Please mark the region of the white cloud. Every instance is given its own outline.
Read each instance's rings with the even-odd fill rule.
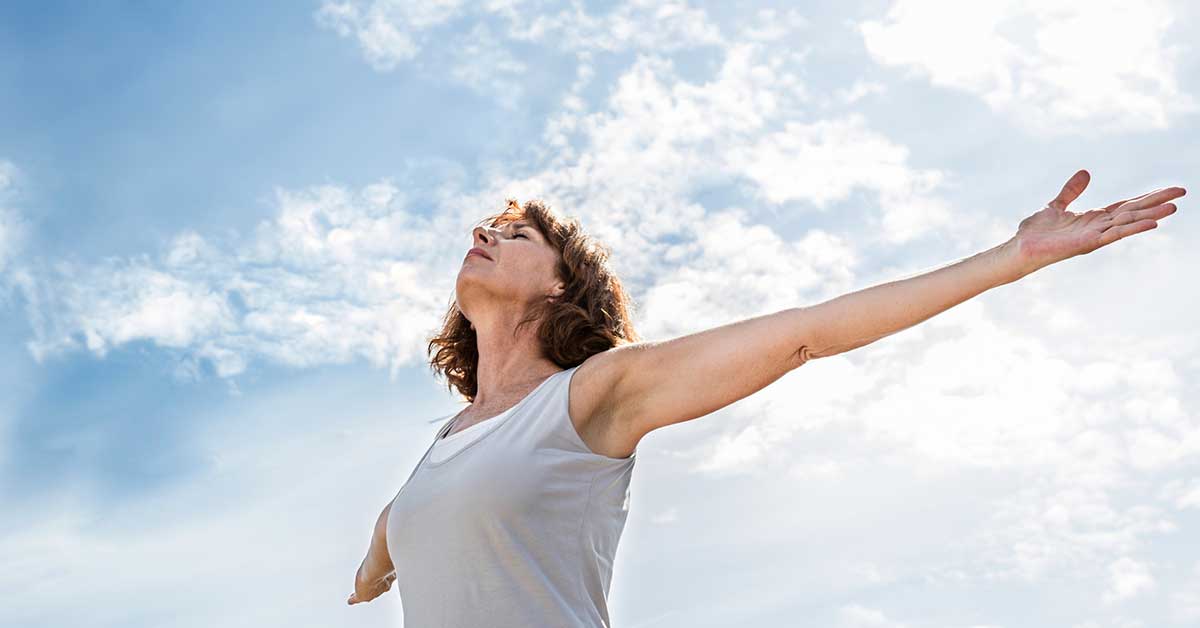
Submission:
[[[1175,118],[1197,110],[1196,100],[1180,89],[1179,62],[1190,46],[1173,35],[1181,33],[1174,17],[1179,8],[1161,0],[1133,3],[1111,0],[1081,3],[1073,0],[1008,0],[984,3],[963,3],[950,0],[895,0],[883,20],[864,20],[859,27],[866,49],[880,65],[902,68],[938,86],[960,90],[980,98],[990,109],[1035,132],[1047,135],[1162,130]]]
[[[824,105],[829,106],[836,105],[842,107],[852,105],[862,100],[872,94],[884,94],[886,91],[886,86],[882,83],[875,81],[867,81],[860,79],[847,87],[838,88],[833,91],[833,97],[831,102]]]
[[[1170,595],[1171,615],[1174,620],[1180,622],[1195,622],[1200,619],[1200,561],[1197,561],[1192,568],[1190,574],[1177,583],[1176,590]]]
[[[906,624],[890,619],[881,611],[858,605],[852,604],[840,607],[839,612],[840,627],[849,628],[905,628]]]
[[[202,336],[231,331],[234,326],[232,315],[223,297],[206,286],[184,280],[137,262],[127,265],[112,262],[89,268],[63,261],[55,270],[72,279],[56,282],[55,293],[42,295],[53,301],[38,319],[53,318],[54,327],[37,329],[40,337],[30,343],[30,351],[40,361],[50,352],[81,344],[102,358],[112,346],[138,340],[152,340],[163,347],[184,348],[194,344]]]
[[[460,14],[464,3],[460,0],[434,0],[419,2],[407,2],[403,0],[379,0],[369,4],[357,2],[326,2],[313,14],[318,25],[335,30],[342,37],[353,36],[358,42],[369,63],[377,70],[387,71],[416,56],[423,44],[423,31],[445,23]]]
[[[354,194],[332,187],[277,192],[278,216],[263,223],[246,241],[212,242],[193,232],[180,233],[160,255],[90,264],[61,261],[38,289],[28,289],[36,337],[28,345],[38,360],[53,352],[83,347],[103,356],[112,346],[141,339],[181,351],[184,361],[208,360],[221,377],[239,374],[251,358],[260,357],[295,366],[365,359],[377,366],[397,367],[418,355],[420,344],[450,294],[460,248],[439,246],[437,242],[469,242],[468,217],[416,218],[404,210],[396,188],[381,182]],[[429,276],[443,278],[431,285]]]
[[[621,3],[611,10],[598,15],[587,11],[579,1],[557,9],[530,3],[494,1],[469,4],[456,0],[416,3],[393,0],[326,2],[313,14],[317,23],[345,37],[355,37],[368,60],[377,70],[388,71],[418,54],[428,38],[427,32],[456,18],[486,19],[492,17],[503,19],[497,38],[542,43],[561,51],[581,51],[655,50],[667,52],[697,45],[722,43],[720,32],[703,9],[689,7],[686,1],[635,0]],[[793,10],[776,21],[774,11],[763,11],[759,17],[766,27],[752,32],[756,39],[776,39],[805,21]]]
[[[499,36],[484,24],[476,24],[469,33],[453,47],[456,60],[450,72],[453,78],[479,92],[491,94],[501,105],[509,109],[516,109],[524,91],[522,78],[528,69],[527,65],[519,60],[506,48],[498,44]]]
[[[577,2],[572,2],[570,7],[551,14],[541,13],[537,15],[509,13],[509,29],[513,39],[551,43],[568,51],[601,51],[640,50],[664,53],[697,46],[722,44],[723,39],[719,29],[703,9],[690,7],[686,1],[632,0],[618,4],[613,10],[599,16],[590,14]],[[778,26],[771,36],[776,38],[787,32],[788,28],[803,24],[803,19],[789,11],[788,21]],[[761,14],[762,21],[769,21],[774,13]]]
[[[964,224],[961,216],[952,212],[947,203],[936,196],[934,191],[943,183],[943,174],[936,172],[918,172],[907,166],[908,150],[867,128],[867,120],[857,113],[839,119],[821,120],[810,124],[788,123],[783,130],[766,135],[753,146],[731,150],[729,156],[730,164],[740,164],[746,176],[757,183],[760,197],[773,204],[804,199],[823,209],[833,201],[845,201],[856,187],[878,192],[883,215],[870,225],[872,231],[881,234],[890,244],[899,244],[933,231],[950,228],[964,232],[979,233],[979,223]]]
[[[1110,603],[1127,599],[1154,588],[1155,580],[1146,564],[1127,557],[1121,557],[1109,565],[1109,572],[1111,579],[1111,587],[1104,598],[1106,602]]]
[[[797,9],[789,9],[784,12],[772,7],[758,9],[753,23],[747,25],[741,30],[739,39],[746,40],[767,42],[780,40],[790,36],[801,29],[811,27],[811,22]]]
[[[1176,526],[1166,514],[1147,504],[1120,500],[1110,491],[1116,487],[1079,488],[1069,485],[1069,477],[1053,481],[1034,479],[1027,488],[1019,489],[1001,499],[991,520],[973,532],[972,545],[979,549],[978,562],[992,577],[1013,578],[1028,582],[1039,582],[1056,574],[1067,572],[1082,576],[1104,569],[1117,577],[1115,569],[1120,568],[1129,571],[1127,563],[1111,564],[1111,555],[1141,552],[1157,535],[1167,535],[1177,530]]]
[[[514,111],[522,98],[528,65],[517,58],[513,45],[540,45],[553,53],[575,55],[578,62],[586,62],[592,53],[643,50],[663,54],[683,49],[724,43],[721,33],[703,9],[691,7],[685,2],[638,0],[621,3],[610,11],[594,14],[577,1],[555,8],[545,5],[500,0],[478,3],[444,0],[432,3],[415,3],[396,0],[325,2],[313,15],[317,25],[356,39],[368,63],[377,71],[388,72],[405,63],[415,61],[430,41],[449,36],[447,55],[439,55],[443,47],[431,47],[431,58],[417,68],[425,77],[436,81],[446,77],[496,99],[501,106]],[[804,19],[792,11],[776,21],[774,12],[766,11],[759,16],[772,27],[754,33],[762,40],[777,38],[791,26],[802,24]],[[440,29],[460,19],[472,25],[462,33],[443,33]]]
[[[1177,478],[1165,483],[1160,492],[1163,499],[1168,500],[1177,510],[1200,509],[1200,478]]]

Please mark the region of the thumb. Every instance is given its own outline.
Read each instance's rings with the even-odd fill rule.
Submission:
[[[1057,197],[1051,201],[1048,205],[1056,209],[1061,210],[1065,209],[1070,203],[1080,196],[1087,186],[1090,180],[1090,175],[1087,170],[1081,169],[1074,174],[1064,185]]]

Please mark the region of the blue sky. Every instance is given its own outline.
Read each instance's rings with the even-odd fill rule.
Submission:
[[[472,224],[511,197],[545,199],[605,242],[637,305],[636,326],[646,339],[665,339],[927,271],[1003,242],[1080,167],[1093,177],[1075,212],[1170,185],[1196,188],[1199,57],[1186,35],[1197,9],[1188,2],[999,2],[986,9],[941,2],[785,3],[553,2],[420,2],[6,4],[0,7],[0,394],[0,623],[27,626],[402,625],[402,603],[394,591],[368,605],[344,605],[376,517],[429,444],[437,419],[462,407],[425,364],[424,344],[448,304]],[[1096,627],[1187,626],[1200,622],[1200,336],[1195,327],[1200,226],[1186,196],[1159,228],[1033,274],[861,349],[811,362],[756,394],[702,418],[655,432],[642,441],[609,602],[615,626]]]

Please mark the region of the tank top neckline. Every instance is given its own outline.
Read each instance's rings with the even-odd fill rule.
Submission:
[[[464,434],[468,434],[478,432],[478,428],[486,426],[488,422],[510,412],[513,408],[509,408],[486,420],[478,422],[467,427],[452,434],[448,433],[438,438],[437,442],[451,441]],[[454,425],[452,420],[451,425]]]
[[[509,421],[514,414],[528,401],[536,395],[551,380],[571,369],[567,368],[551,374],[510,408],[481,422],[486,423],[494,420],[500,422],[494,426],[442,460],[435,462],[430,455],[433,448],[437,443],[452,426],[457,413],[439,430],[422,463],[424,466],[435,467],[443,465],[483,441]]]

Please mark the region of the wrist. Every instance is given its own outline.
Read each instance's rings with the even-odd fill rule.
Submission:
[[[1022,249],[1022,243],[1016,235],[997,247],[1001,266],[1004,270],[1006,279],[1004,283],[1015,281],[1035,271],[1039,268]]]
[[[390,572],[390,563],[385,565],[374,559],[369,552],[360,565],[356,573],[356,579],[360,584],[368,585],[379,581],[385,578]]]

